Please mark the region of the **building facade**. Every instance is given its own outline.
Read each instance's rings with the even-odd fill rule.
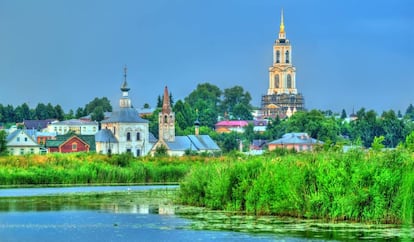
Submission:
[[[261,105],[262,117],[267,118],[274,118],[278,116],[282,118],[290,116],[297,111],[304,110],[304,97],[298,91],[296,85],[296,69],[293,65],[292,58],[292,47],[290,42],[286,37],[283,11],[282,9],[281,17],[281,21],[279,34],[273,46],[273,64],[269,68],[269,87],[266,95],[262,95]]]
[[[11,155],[18,155],[35,154],[39,154],[40,152],[40,145],[24,130],[17,129],[8,135],[6,139],[6,144],[8,152]]]
[[[102,129],[96,133],[95,137],[96,145],[96,152],[104,154],[113,154],[130,153],[136,156],[144,156],[149,153],[153,145],[150,140],[149,127],[149,122],[146,120],[141,118],[137,110],[133,108],[129,96],[129,91],[130,89],[127,84],[126,75],[126,67],[124,70],[124,81],[121,87],[122,96],[119,101],[119,110],[113,112],[111,117],[101,122]]]
[[[49,132],[54,132],[58,134],[59,135],[63,135],[69,133],[67,132],[72,132],[79,135],[95,135],[98,130],[98,123],[95,121],[88,121],[77,119],[72,119],[70,120],[60,121],[50,123],[47,128],[46,130]]]

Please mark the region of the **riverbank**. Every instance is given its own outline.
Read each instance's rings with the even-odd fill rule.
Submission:
[[[349,221],[371,223],[413,224],[414,178],[414,154],[404,148],[391,151],[373,151],[353,150],[346,153],[331,151],[323,151],[312,153],[270,155],[258,157],[240,157],[236,160],[228,159],[224,162],[212,162],[200,167],[193,168],[180,185],[180,198],[182,203],[196,206],[200,206],[219,210],[238,211],[249,214],[262,215],[272,215],[311,219],[322,219],[332,221]]]
[[[312,219],[323,219],[333,221],[352,221],[368,223],[387,223],[412,225],[414,215],[414,154],[406,149],[400,148],[390,151],[372,151],[355,150],[345,153],[337,151],[321,151],[310,153],[273,152],[262,156],[253,157],[236,154],[219,157],[191,156],[181,157],[150,157],[136,158],[126,155],[115,155],[111,157],[97,154],[78,153],[74,154],[58,154],[0,157],[0,185],[5,186],[32,186],[36,185],[51,186],[79,185],[172,184],[180,183],[179,202],[188,205],[258,215],[273,215]]]

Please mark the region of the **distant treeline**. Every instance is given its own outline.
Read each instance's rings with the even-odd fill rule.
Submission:
[[[56,119],[61,121],[75,118],[79,118],[90,114],[96,116],[91,118],[96,120],[100,118],[103,119],[104,112],[108,111],[112,111],[112,107],[109,101],[106,97],[101,98],[96,98],[87,104],[86,104],[84,108],[79,107],[76,111],[70,110],[66,114],[59,104],[53,105],[50,103],[46,104],[42,103],[38,103],[35,108],[30,108],[27,102],[15,107],[12,105],[4,105],[0,104],[0,123],[20,123],[26,120],[37,120]]]

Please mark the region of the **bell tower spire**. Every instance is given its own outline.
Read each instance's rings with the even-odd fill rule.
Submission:
[[[281,13],[281,19],[280,28],[279,35],[279,39],[286,39],[286,36],[284,22],[284,13],[282,8]]]
[[[124,71],[124,80],[122,85],[120,89],[121,89],[122,93],[122,96],[120,100],[120,107],[123,108],[131,108],[132,106],[131,101],[128,96],[129,95],[128,93],[130,89],[128,86],[127,81],[127,68],[125,64]]]

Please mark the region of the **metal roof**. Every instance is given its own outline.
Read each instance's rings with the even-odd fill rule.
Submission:
[[[269,143],[270,144],[323,144],[323,142],[310,137],[307,133],[287,133],[282,136],[282,138],[275,140]]]
[[[220,149],[217,144],[213,141],[209,135],[189,135],[188,137],[194,145],[198,150],[220,150]]]
[[[113,112],[110,118],[107,119],[102,121],[102,123],[148,123],[148,120],[142,119],[139,115],[138,111],[134,108],[120,108],[120,110]]]
[[[111,131],[107,129],[100,129],[95,135],[95,141],[98,142],[103,142],[118,143],[118,141]]]

